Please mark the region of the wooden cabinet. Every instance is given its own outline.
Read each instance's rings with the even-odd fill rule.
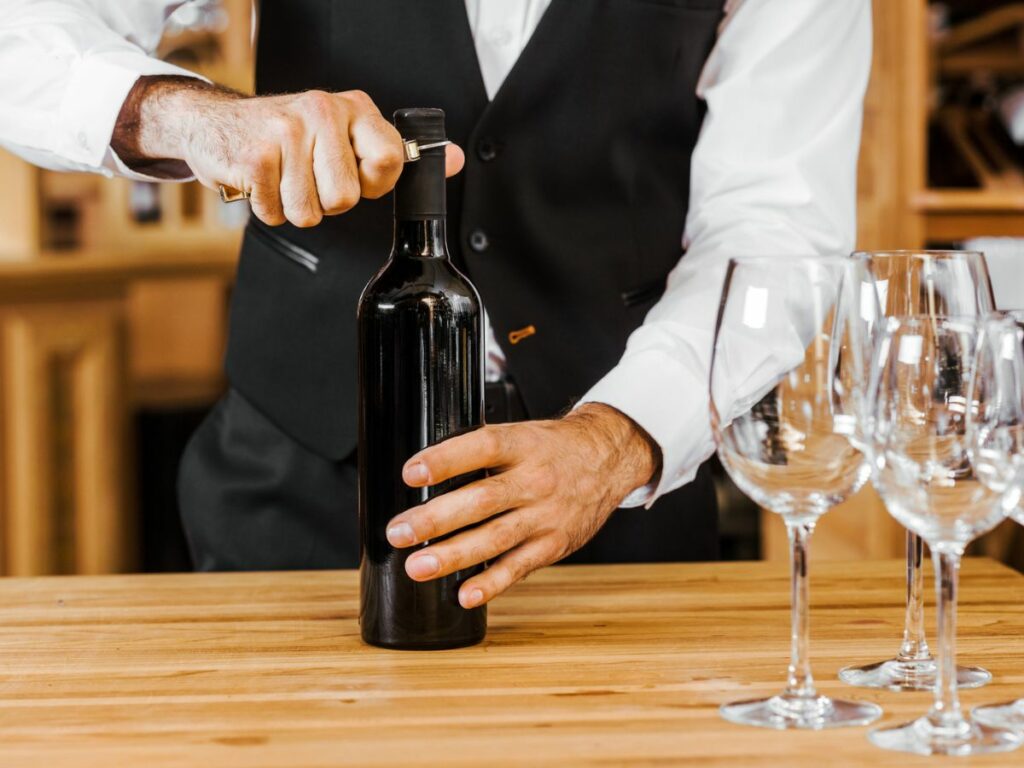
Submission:
[[[43,255],[19,263],[0,263],[0,573],[15,575],[59,573],[105,573],[131,570],[137,565],[134,451],[129,419],[138,406],[212,401],[224,386],[220,359],[225,335],[227,290],[233,276],[236,247],[219,251],[195,251],[175,256],[106,257],[94,254],[75,257]],[[132,314],[140,301],[163,316],[162,324],[151,327]]]
[[[226,339],[227,299],[246,208],[222,206],[215,193],[195,183],[152,185],[91,175],[44,172],[0,150],[0,573],[26,575],[61,572],[96,573],[130,570],[137,565],[132,415],[137,408],[192,407],[213,402],[225,385],[221,364]],[[221,0],[219,8],[193,6],[182,11],[212,14],[213,23],[166,35],[158,54],[242,92],[252,87],[251,0]],[[150,198],[151,208],[140,216],[139,198]]]
[[[0,361],[2,441],[6,458],[2,508],[4,512],[2,572],[14,575],[32,575],[59,572],[104,573],[128,569],[133,564],[128,543],[133,529],[122,475],[129,462],[124,355],[124,308],[118,300],[88,297],[76,302],[15,304],[0,310]]]

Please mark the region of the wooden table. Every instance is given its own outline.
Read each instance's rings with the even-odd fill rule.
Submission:
[[[0,580],[0,766],[20,766],[330,766],[679,765],[794,766],[1024,765],[1024,752],[968,762],[919,758],[877,750],[866,742],[864,728],[819,732],[774,732],[731,725],[719,719],[716,709],[721,702],[777,691],[788,659],[787,571],[773,563],[552,568],[535,576],[493,606],[488,640],[476,648],[432,653],[383,651],[361,645],[357,628],[357,576],[350,572],[141,576],[82,576]],[[814,660],[822,691],[880,702],[890,724],[920,714],[929,704],[929,694],[876,693],[846,688],[834,679],[843,662],[868,661],[895,651],[901,625],[901,563],[894,561],[818,564],[812,576]],[[997,682],[963,696],[966,705],[1024,696],[1024,577],[991,561],[968,561],[962,587],[961,659],[988,666]]]

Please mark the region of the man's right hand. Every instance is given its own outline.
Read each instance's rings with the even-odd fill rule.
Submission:
[[[403,167],[404,155],[401,136],[366,94],[357,90],[338,93],[312,91],[282,96],[246,97],[183,77],[140,78],[124,103],[110,145],[126,164],[141,172],[161,176],[195,175],[203,184],[215,190],[221,185],[248,192],[253,213],[269,226],[289,222],[300,227],[316,226],[324,215],[340,214],[352,208],[361,197],[380,198],[394,187]],[[446,171],[449,176],[461,170],[465,159],[460,148],[449,144]]]

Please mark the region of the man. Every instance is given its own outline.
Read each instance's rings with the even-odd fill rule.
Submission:
[[[714,499],[707,473],[699,467],[712,451],[705,392],[711,336],[725,262],[736,253],[843,253],[853,246],[856,154],[870,53],[870,0],[694,0],[264,0],[259,5],[257,93],[282,95],[241,98],[146,56],[176,2],[155,0],[0,0],[0,142],[41,166],[165,179],[195,176],[210,188],[225,185],[250,193],[254,219],[247,230],[234,297],[227,367],[232,389],[195,436],[183,461],[180,499],[198,568],[353,566],[356,556],[354,310],[359,291],[386,256],[391,232],[387,194],[402,170],[401,142],[385,116],[400,106],[440,106],[447,112],[450,147],[449,226],[452,252],[480,289],[490,320],[488,402],[511,420],[442,443],[410,458],[401,480],[420,487],[480,468],[491,477],[399,515],[388,529],[393,545],[407,547],[480,523],[407,559],[410,577],[426,580],[487,559],[491,567],[463,585],[459,598],[467,607],[488,601],[533,570],[572,554],[587,560],[698,559],[715,555]]]

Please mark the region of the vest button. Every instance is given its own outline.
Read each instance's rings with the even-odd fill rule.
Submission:
[[[479,229],[478,229],[471,232],[468,239],[471,249],[477,253],[481,253],[487,250],[489,246],[489,240],[485,232]]]
[[[477,154],[480,160],[485,162],[489,162],[495,159],[497,155],[497,148],[494,142],[489,139],[482,139],[477,146]]]

